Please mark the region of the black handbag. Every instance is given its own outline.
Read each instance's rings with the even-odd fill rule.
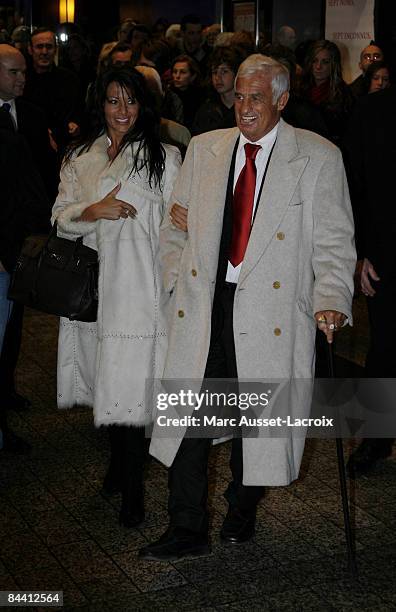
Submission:
[[[98,260],[97,251],[84,245],[82,237],[74,241],[57,236],[57,226],[56,221],[48,237],[32,236],[26,239],[12,275],[8,294],[8,298],[37,310],[75,320],[89,322],[96,321],[98,301]]]

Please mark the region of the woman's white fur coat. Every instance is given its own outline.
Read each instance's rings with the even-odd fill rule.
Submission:
[[[144,425],[151,421],[153,410],[150,379],[162,376],[166,350],[165,294],[162,288],[160,264],[158,256],[159,229],[180,165],[180,155],[174,147],[165,145],[166,155],[165,170],[161,187],[149,188],[146,170],[129,176],[133,161],[133,149],[129,147],[110,164],[107,153],[108,138],[104,135],[97,139],[89,151],[74,159],[62,169],[58,196],[53,209],[53,219],[58,221],[58,234],[71,239],[83,236],[85,245],[97,249],[99,260],[99,305],[97,323],[74,322],[61,318],[59,336],[58,359],[58,406],[64,408],[78,404],[93,405],[95,425],[124,424]],[[121,182],[121,188],[116,197],[133,205],[137,210],[136,219],[102,220],[90,223],[77,221],[85,207],[100,200]]]

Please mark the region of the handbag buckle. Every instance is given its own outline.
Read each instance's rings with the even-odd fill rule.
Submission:
[[[50,255],[51,258],[57,260],[55,261],[60,262],[62,258],[61,256],[55,253],[51,252]]]

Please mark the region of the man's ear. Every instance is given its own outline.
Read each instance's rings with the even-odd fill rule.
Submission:
[[[28,48],[27,46],[28,52],[31,56],[33,53],[31,44],[28,44]]]
[[[276,106],[278,111],[282,111],[285,107],[288,101],[289,97],[289,93],[290,92],[286,91],[279,98]]]

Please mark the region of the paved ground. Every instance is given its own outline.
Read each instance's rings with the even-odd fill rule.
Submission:
[[[65,610],[288,610],[370,610],[378,612],[396,609],[396,458],[382,463],[373,474],[349,485],[359,567],[359,579],[355,583],[348,577],[334,441],[310,441],[307,445],[301,479],[288,488],[271,488],[259,509],[257,535],[253,541],[237,548],[224,547],[218,540],[218,533],[226,508],[222,493],[228,477],[228,444],[213,450],[211,490],[212,526],[212,553],[205,557],[165,564],[142,562],[137,557],[138,548],[161,534],[167,524],[166,502],[167,490],[165,469],[152,460],[147,471],[147,520],[140,530],[128,530],[117,525],[120,497],[107,499],[99,493],[108,457],[108,444],[105,432],[93,428],[91,412],[80,408],[66,412],[57,410],[55,402],[56,346],[57,322],[55,318],[28,311],[26,318],[22,353],[18,375],[19,390],[33,400],[34,407],[30,412],[10,415],[14,430],[34,445],[32,455],[26,458],[0,454],[0,590],[63,590]],[[348,356],[349,336],[341,345],[343,356]],[[350,453],[350,442],[345,442],[345,452]]]

